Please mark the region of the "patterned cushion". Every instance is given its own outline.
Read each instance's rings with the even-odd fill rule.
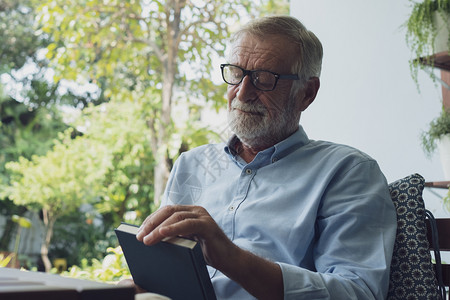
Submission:
[[[422,194],[424,187],[424,178],[418,174],[414,174],[394,182],[389,185],[391,196],[397,211],[397,218],[398,225],[393,257],[391,265],[389,290],[387,299],[392,300],[396,299],[400,300],[419,299],[439,299],[438,287],[433,267],[431,261],[431,256],[426,235],[425,210]]]

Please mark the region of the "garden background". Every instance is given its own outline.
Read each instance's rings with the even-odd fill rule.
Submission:
[[[226,105],[225,95],[226,87],[220,79],[219,63],[224,61],[224,52],[228,35],[241,24],[257,16],[269,14],[289,14],[289,2],[264,0],[251,1],[167,0],[0,0],[0,252],[0,266],[4,265],[56,272],[71,266],[71,276],[114,281],[127,273],[113,230],[121,221],[138,224],[158,206],[171,166],[181,152],[202,144],[227,138],[226,124],[217,121]],[[216,120],[212,126],[210,119]]]

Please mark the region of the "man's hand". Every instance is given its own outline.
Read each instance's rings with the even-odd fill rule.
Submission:
[[[201,246],[205,260],[209,265],[219,270],[231,279],[237,282],[250,293],[259,299],[283,299],[283,286],[281,270],[277,264],[266,260],[241,249],[237,246],[228,238],[209,214],[203,207],[195,206],[189,206],[176,205],[162,207],[159,210],[147,217],[141,226],[136,238],[148,246],[156,243],[167,237],[181,236],[192,238],[199,242]]]
[[[201,246],[206,262],[210,265],[218,269],[222,269],[225,265],[229,265],[229,258],[236,254],[240,249],[231,242],[204,208],[197,206],[187,206],[176,205],[172,206],[166,206],[147,217],[141,226],[136,238],[148,246],[156,243],[167,237],[181,236],[191,238],[199,242]]]

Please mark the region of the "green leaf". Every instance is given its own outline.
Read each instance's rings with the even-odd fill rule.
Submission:
[[[19,215],[13,215],[12,217],[12,221],[16,223],[21,227],[24,228],[31,228],[32,226],[32,225],[31,221],[27,218],[18,216]]]

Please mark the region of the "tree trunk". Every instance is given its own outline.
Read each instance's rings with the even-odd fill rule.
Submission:
[[[167,147],[166,145],[169,139],[169,129],[172,121],[171,116],[172,101],[176,70],[177,59],[179,47],[180,23],[182,10],[186,4],[186,0],[176,0],[174,1],[169,1],[166,10],[167,17],[166,21],[167,31],[167,51],[166,59],[162,62],[163,68],[162,106],[160,123],[159,123],[156,146],[157,153],[155,153],[156,163],[154,170],[154,202],[156,206],[160,205],[162,195],[169,176],[170,169],[167,160]]]
[[[169,138],[168,130],[171,125],[171,113],[172,97],[175,73],[173,67],[168,67],[164,73],[164,77],[162,93],[162,106],[161,117],[158,130],[158,135],[156,147],[157,152],[155,157],[157,162],[154,169],[154,204],[159,207],[165,186],[167,182],[170,170],[167,161],[167,142]],[[168,65],[173,64],[173,59],[169,59]]]
[[[45,269],[46,272],[50,272],[51,268],[52,268],[52,264],[48,256],[49,248],[53,233],[53,229],[56,218],[54,217],[48,209],[43,208],[43,220],[45,228],[45,237],[43,242],[41,246],[41,256]]]
[[[154,202],[157,207],[159,207],[161,200],[168,178],[170,170],[165,162],[165,159],[161,159],[163,160],[159,160],[154,169],[155,178],[154,183]]]

